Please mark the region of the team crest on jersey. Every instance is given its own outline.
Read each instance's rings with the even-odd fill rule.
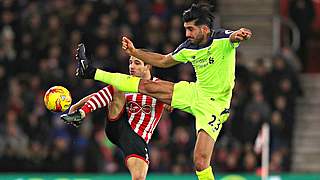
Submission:
[[[142,106],[140,106],[137,102],[131,101],[129,102],[128,103],[128,109],[131,114],[135,114],[140,112],[141,111],[146,114],[150,114],[151,112],[151,106],[146,104]]]

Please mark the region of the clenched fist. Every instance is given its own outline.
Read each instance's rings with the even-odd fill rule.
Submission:
[[[136,50],[136,49],[133,44],[131,40],[126,37],[123,37],[122,40],[122,48],[127,54],[131,56]]]
[[[239,42],[240,41],[246,40],[251,38],[252,34],[251,30],[244,28],[242,28],[234,32],[235,33],[234,36],[235,34],[234,38],[237,39],[235,40]]]

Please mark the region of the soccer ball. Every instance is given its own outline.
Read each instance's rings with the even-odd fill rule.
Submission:
[[[54,112],[63,112],[67,110],[70,107],[72,100],[70,92],[65,88],[61,86],[53,86],[55,87],[51,87],[45,94],[44,99],[44,103],[47,109]]]

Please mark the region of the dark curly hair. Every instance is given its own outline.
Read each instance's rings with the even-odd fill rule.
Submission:
[[[183,19],[183,22],[189,22],[195,20],[195,25],[206,25],[211,29],[213,29],[213,22],[215,18],[213,14],[214,10],[214,6],[207,3],[199,3],[197,4],[193,3],[190,8],[184,11],[182,19]]]

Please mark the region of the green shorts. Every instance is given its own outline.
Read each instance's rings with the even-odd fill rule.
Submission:
[[[201,129],[206,132],[216,141],[220,131],[222,127],[222,123],[226,121],[229,115],[229,109],[230,103],[220,102],[216,101],[216,97],[213,97],[209,94],[202,91],[195,83],[191,82],[182,81],[175,84],[172,99],[171,106],[186,112],[190,113],[195,116],[196,120],[196,126],[197,134]]]

